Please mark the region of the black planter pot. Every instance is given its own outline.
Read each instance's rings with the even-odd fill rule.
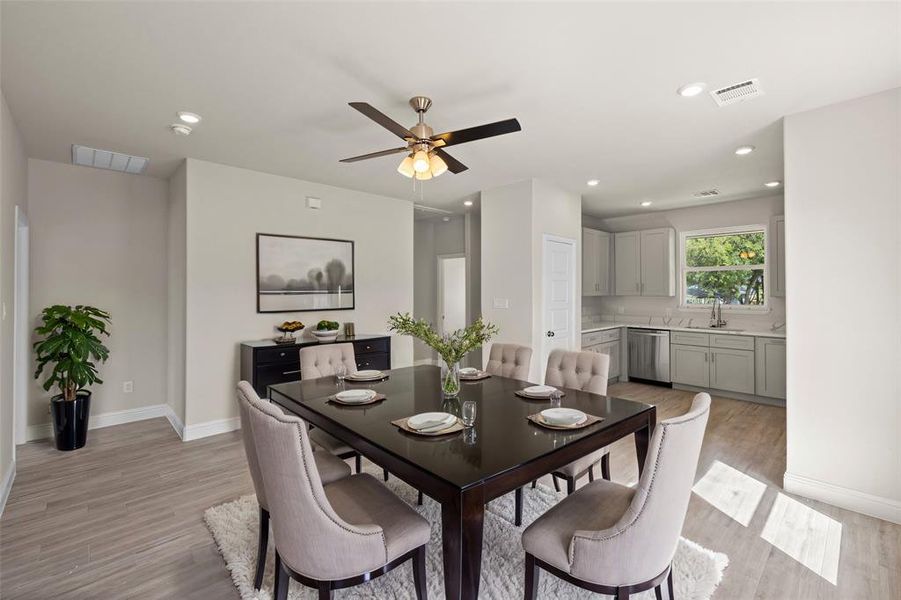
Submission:
[[[79,390],[76,394],[76,399],[71,401],[63,400],[62,394],[51,398],[51,408],[54,436],[57,449],[61,451],[69,451],[78,449],[85,446],[89,420],[91,397],[91,392],[86,390]]]

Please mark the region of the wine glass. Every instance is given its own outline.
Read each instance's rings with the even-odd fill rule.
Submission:
[[[562,399],[563,395],[561,391],[556,389],[550,393],[549,398],[550,403],[552,408],[557,408],[561,406]]]
[[[343,382],[347,374],[347,367],[343,364],[338,364],[335,368],[335,375],[338,382]]]

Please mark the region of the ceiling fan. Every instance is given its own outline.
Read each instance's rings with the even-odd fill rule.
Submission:
[[[491,137],[520,131],[521,127],[518,121],[514,118],[469,128],[437,134],[424,121],[424,115],[429,109],[432,103],[430,97],[416,96],[409,100],[409,104],[418,114],[418,123],[409,129],[402,126],[366,102],[351,102],[349,105],[399,137],[405,140],[405,146],[343,159],[339,162],[350,163],[400,153],[408,153],[398,168],[398,172],[409,178],[415,177],[418,181],[427,180],[449,171],[456,174],[464,171],[469,168],[443,150],[449,146],[465,143]]]

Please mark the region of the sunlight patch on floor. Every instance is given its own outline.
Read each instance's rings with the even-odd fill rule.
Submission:
[[[714,461],[707,473],[697,482],[693,488],[694,493],[725,514],[742,525],[747,527],[752,519],[767,487],[765,484],[720,461]]]
[[[832,584],[836,585],[842,533],[842,524],[818,511],[779,492],[774,503],[760,537]]]

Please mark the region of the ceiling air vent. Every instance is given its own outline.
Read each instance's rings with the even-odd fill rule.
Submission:
[[[129,155],[111,151],[95,149],[84,146],[72,144],[72,160],[73,164],[110,170],[132,174],[140,174],[144,172],[149,162],[148,158]]]
[[[712,97],[718,106],[722,107],[750,99],[764,94],[759,85],[759,79],[754,78],[717,89],[710,92]]]
[[[694,193],[693,196],[697,198],[701,198],[714,197],[719,195],[719,191],[716,189],[707,189],[709,190],[704,190]]]

